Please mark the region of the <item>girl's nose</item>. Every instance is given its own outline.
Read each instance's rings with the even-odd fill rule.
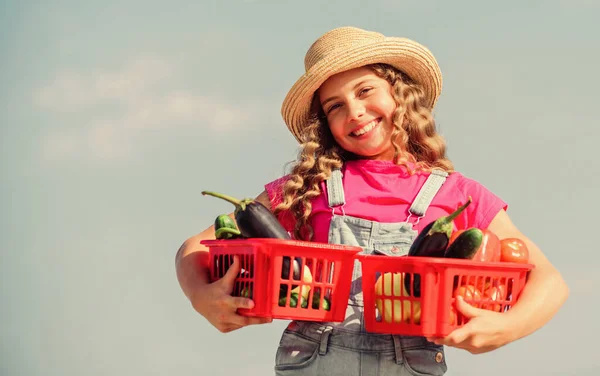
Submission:
[[[365,108],[364,104],[360,101],[352,101],[347,104],[348,114],[348,120],[351,121],[357,120],[361,118],[365,113]]]

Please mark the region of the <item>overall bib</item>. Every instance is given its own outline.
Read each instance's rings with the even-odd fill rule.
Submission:
[[[429,342],[423,337],[404,336],[369,333],[364,328],[364,306],[361,283],[362,277],[360,262],[355,259],[351,288],[345,320],[340,323],[326,323],[299,321],[292,321],[284,331],[276,354],[275,373],[279,376],[314,375],[341,376],[403,376],[444,375],[447,369],[443,347]],[[380,254],[382,258],[406,255],[411,245],[418,234],[413,225],[411,218],[416,221],[423,217],[429,205],[447,177],[447,173],[435,169],[421,188],[411,206],[405,222],[389,223],[381,223],[345,215],[343,208],[345,202],[342,174],[340,170],[334,170],[331,177],[327,182],[327,198],[332,211],[332,216],[329,232],[329,244],[342,244],[362,247],[364,254]]]

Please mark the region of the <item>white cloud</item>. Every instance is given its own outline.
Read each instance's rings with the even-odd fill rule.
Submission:
[[[257,121],[260,117],[262,104],[253,102],[233,103],[227,99],[201,95],[187,91],[166,89],[175,71],[174,67],[162,60],[151,58],[142,58],[134,60],[118,71],[84,74],[76,72],[66,72],[58,74],[50,84],[37,90],[34,94],[34,101],[38,106],[66,117],[73,116],[88,118],[81,126],[69,131],[58,129],[52,130],[43,142],[43,157],[47,159],[66,158],[77,158],[85,154],[98,159],[106,160],[125,158],[135,151],[136,140],[143,132],[152,131],[171,130],[178,127],[191,126],[202,128],[211,133],[225,133],[237,127],[240,121],[249,122]]]
[[[140,58],[131,62],[118,72],[107,72],[91,73],[87,75],[75,72],[62,72],[57,74],[52,83],[37,90],[34,94],[34,100],[36,104],[46,109],[58,112],[71,112],[80,111],[97,105],[103,102],[114,101],[132,104],[148,94],[148,90],[160,82],[170,78],[172,74],[172,67],[165,62],[154,58]]]

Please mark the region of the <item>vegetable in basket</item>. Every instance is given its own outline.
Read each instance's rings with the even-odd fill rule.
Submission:
[[[501,245],[500,244],[501,261],[505,262],[524,263],[529,263],[529,253],[528,249],[526,245],[521,239],[517,238],[505,238],[500,241]]]
[[[321,300],[321,297],[320,290],[318,289],[313,293],[312,308],[315,309],[319,309],[319,303],[321,303],[321,306],[323,310],[329,311],[331,308],[331,304],[327,296],[323,296]]]
[[[304,275],[302,281],[306,284],[302,285],[301,292],[299,285],[292,285],[292,289],[290,293],[290,300],[292,295],[296,294],[297,296],[300,292],[303,302],[305,299],[308,303],[308,297],[311,287],[310,285],[313,281],[312,274],[309,267],[304,264]],[[288,284],[280,284],[279,299],[279,306],[285,306],[286,296],[287,298]]]
[[[454,233],[456,234],[451,241],[444,255],[447,258],[472,259],[475,255],[482,244],[483,238],[483,232],[478,228],[471,228],[466,230]]]
[[[290,294],[290,298],[289,307],[296,308],[298,304],[298,294],[297,292],[293,292]],[[308,305],[308,301],[305,297],[301,297],[301,308],[306,308]],[[286,297],[285,295],[280,297],[279,302],[279,306],[285,306],[286,304]]]
[[[389,272],[379,276],[375,284],[376,305],[383,319],[387,323],[402,323],[400,322],[419,324],[421,316],[421,306],[419,301],[411,301],[409,295],[402,282],[404,279],[404,273],[391,273]]]
[[[215,220],[214,226],[216,239],[229,239],[242,238],[241,233],[237,227],[234,221],[230,216],[225,214],[220,214]]]
[[[469,206],[472,200],[469,195],[467,202],[459,207],[454,212],[447,216],[443,216],[428,224],[419,234],[409,249],[408,256],[433,257],[443,257],[451,237],[453,229],[453,221],[465,208]],[[415,297],[420,297],[420,276],[415,274],[413,288],[411,290],[411,275],[406,273],[405,280],[405,287],[408,292],[413,292]]]
[[[237,225],[242,236],[248,238],[272,238],[288,240],[291,239],[289,234],[283,227],[269,209],[259,202],[249,198],[241,200],[236,199],[227,195],[203,190],[202,194],[217,197],[229,202],[235,205],[235,209],[234,214]],[[289,279],[290,261],[290,257],[284,257],[281,279]],[[300,258],[295,258],[293,265],[293,278],[300,281],[300,269],[302,261]]]
[[[471,197],[469,197],[466,203],[461,206],[448,216],[443,216],[428,224],[417,237],[409,249],[408,256],[437,257],[443,257],[451,237],[453,229],[453,221],[465,208],[469,206],[472,201]]]
[[[452,234],[448,248],[445,254],[446,258],[458,258],[469,259],[473,261],[484,262],[500,262],[500,238],[488,229],[470,228],[469,229],[456,231]]]
[[[270,210],[259,202],[249,198],[240,200],[234,198],[223,194],[207,191],[203,191],[202,194],[217,197],[229,202],[235,205],[234,215],[238,227],[242,235],[247,238],[267,238],[290,239],[290,236]]]

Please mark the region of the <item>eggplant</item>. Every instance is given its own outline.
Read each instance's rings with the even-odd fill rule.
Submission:
[[[229,196],[218,193],[203,190],[202,194],[216,197],[229,202],[235,205],[234,216],[239,230],[242,236],[246,238],[272,238],[290,240],[291,238],[289,234],[280,223],[270,210],[262,204],[250,198],[239,200]],[[295,257],[293,264],[293,279],[300,280],[302,261],[301,257]],[[283,256],[281,279],[289,279],[290,265],[290,257]]]
[[[286,280],[289,279],[290,263],[290,257],[284,255],[283,260],[281,278]],[[293,266],[293,279],[296,280],[300,280],[300,276],[301,270],[302,260],[299,256],[294,259]]]
[[[472,199],[469,195],[467,202],[456,209],[454,212],[447,216],[443,216],[428,224],[419,234],[409,249],[408,256],[427,257],[444,257],[447,248],[453,231],[453,220],[467,207],[471,204]],[[404,282],[406,290],[410,296],[412,290],[415,297],[420,297],[420,275],[414,274],[414,281],[412,281],[411,274],[406,273]],[[411,283],[413,288],[411,290]]]
[[[275,238],[279,239],[290,240],[290,236],[270,210],[261,203],[249,198],[239,200],[229,196],[218,193],[203,190],[202,194],[217,197],[229,202],[235,205],[234,215],[238,228],[243,236],[247,238]]]
[[[435,257],[443,257],[452,234],[453,228],[453,220],[473,201],[469,195],[467,202],[455,210],[454,212],[447,216],[443,216],[428,224],[417,237],[409,249],[408,256]]]

